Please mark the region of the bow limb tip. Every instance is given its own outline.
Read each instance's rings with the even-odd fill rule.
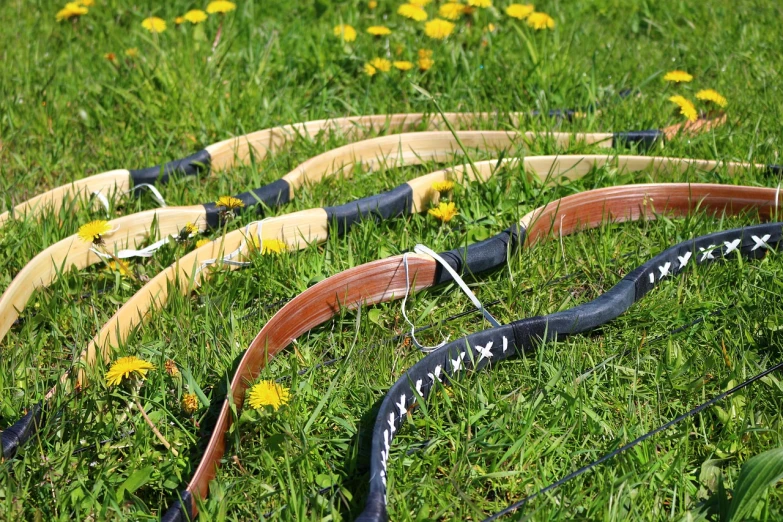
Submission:
[[[0,443],[2,451],[0,455],[0,460],[7,460],[14,457],[19,447],[27,441],[38,429],[41,423],[43,410],[41,402],[31,407],[27,414],[10,427],[4,430],[0,435]]]
[[[173,503],[171,506],[161,518],[161,522],[182,522],[194,520],[193,505],[193,498],[191,494],[188,490],[185,490],[180,493],[180,499]]]

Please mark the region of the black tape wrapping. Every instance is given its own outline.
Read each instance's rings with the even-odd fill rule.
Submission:
[[[4,430],[0,435],[0,444],[2,448],[1,459],[9,459],[14,457],[19,447],[27,441],[37,430],[41,422],[43,410],[41,403],[35,405],[29,410],[27,414],[10,427]]]
[[[370,217],[380,220],[390,219],[402,215],[409,214],[412,210],[413,193],[411,187],[406,183],[390,191],[356,200],[343,205],[325,208],[329,225],[336,224],[336,235],[342,236],[356,223],[363,219]]]
[[[260,213],[263,211],[264,205],[268,207],[276,207],[290,202],[290,187],[288,183],[285,179],[279,179],[274,182],[259,188],[233,196],[243,202],[244,209],[256,206],[256,210]],[[220,224],[220,213],[222,209],[218,207],[212,202],[203,205],[206,212],[206,220],[208,228],[217,228]]]
[[[593,329],[617,317],[648,292],[662,279],[675,275],[689,264],[710,262],[734,255],[738,252],[747,257],[758,258],[783,240],[783,223],[770,223],[706,235],[671,247],[631,272],[608,291],[594,300],[561,312],[518,320],[506,325],[482,331],[449,343],[422,359],[406,372],[390,389],[380,407],[373,433],[370,462],[371,475],[367,506],[359,519],[363,522],[385,522],[388,518],[385,503],[386,489],[382,480],[386,471],[383,462],[390,459],[387,453],[394,432],[399,431],[405,415],[400,413],[400,407],[407,408],[415,402],[413,388],[419,388],[424,399],[428,397],[435,381],[431,377],[440,368],[442,377],[453,378],[453,362],[462,354],[461,370],[478,369],[532,348],[542,339],[550,340]],[[690,253],[685,265],[679,261]],[[491,352],[490,358],[482,350]],[[394,430],[389,426],[393,418]]]
[[[508,252],[524,241],[525,229],[515,225],[488,239],[468,246],[455,249],[439,254],[449,265],[453,269],[461,276],[467,273],[474,274],[494,269],[506,264]],[[451,274],[439,264],[436,274],[436,284],[447,282],[452,280]]]
[[[173,503],[171,506],[161,518],[161,522],[189,522],[195,519],[192,512],[192,496],[190,492],[185,490],[180,493],[180,499]]]
[[[177,160],[173,160],[161,166],[155,166],[137,170],[131,170],[130,175],[133,185],[146,184],[165,183],[168,181],[171,174],[176,173],[183,175],[195,175],[203,171],[208,171],[211,163],[211,158],[207,150],[202,150],[185,158]]]
[[[614,133],[611,147],[616,148],[622,145],[629,147],[635,145],[638,151],[645,152],[650,150],[659,140],[663,140],[664,136],[663,132],[659,130],[646,130],[642,131],[631,131]]]
[[[769,164],[771,165],[767,165],[766,171],[768,175],[776,176],[780,177],[779,176],[783,175],[783,165],[779,164]]]

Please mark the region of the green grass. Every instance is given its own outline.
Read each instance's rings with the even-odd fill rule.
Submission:
[[[395,15],[397,2],[382,0],[373,12],[362,2],[238,3],[238,10],[225,17],[222,40],[212,53],[217,18],[197,27],[173,27],[172,19],[197,6],[178,0],[170,3],[99,0],[77,24],[54,22],[59,3],[9,1],[0,10],[0,32],[4,39],[0,72],[0,210],[66,181],[117,168],[138,168],[181,157],[219,140],[275,125],[328,117],[389,112],[435,111],[411,82],[434,94],[445,111],[520,111],[602,104],[602,112],[570,123],[531,117],[524,130],[602,131],[659,128],[679,121],[667,97],[713,87],[729,99],[729,124],[708,134],[674,141],[654,154],[773,163],[778,161],[782,127],[780,5],[759,0],[693,2],[549,1],[536,4],[558,21],[556,31],[537,33],[503,15],[501,1],[442,43],[425,39],[419,25]],[[664,283],[617,320],[592,333],[574,337],[467,378],[414,413],[394,445],[390,468],[390,512],[393,520],[478,519],[500,509],[780,360],[783,270],[779,255],[757,262],[731,262],[693,269]],[[571,185],[542,189],[509,168],[485,185],[460,186],[454,197],[462,215],[442,228],[423,215],[378,224],[364,221],[345,237],[299,253],[255,258],[250,269],[216,273],[197,293],[175,298],[117,350],[117,356],[137,354],[158,365],[139,392],[151,417],[182,455],[176,459],[160,445],[136,412],[126,413],[127,394],[95,384],[76,397],[58,397],[58,411],[15,460],[0,465],[0,511],[6,519],[153,520],[186,483],[198,461],[209,421],[204,407],[191,419],[179,406],[188,379],[171,379],[160,369],[168,358],[177,361],[210,400],[217,400],[237,357],[281,304],[316,281],[355,265],[411,249],[418,241],[441,251],[495,234],[533,208],[556,197],[618,183],[653,181],[652,174],[621,175],[604,168]],[[369,438],[376,409],[387,388],[422,356],[409,345],[379,342],[405,330],[398,302],[340,315],[304,336],[265,369],[264,378],[288,377],[293,401],[277,413],[247,413],[230,436],[226,459],[202,512],[206,519],[350,520],[361,511],[366,493]],[[782,444],[781,376],[773,376],[531,504],[523,513],[534,520],[695,519],[707,500],[716,498],[718,474],[731,490],[743,461]],[[597,297],[639,264],[678,240],[758,221],[754,215],[730,219],[694,218],[605,227],[518,252],[507,268],[473,281],[480,299],[501,301],[490,310],[502,322],[570,307]],[[19,323],[0,345],[0,427],[17,419],[21,406],[38,401],[99,328],[142,284],[97,268],[67,275],[33,297]],[[204,202],[275,180],[307,158],[345,143],[338,135],[295,144],[259,163],[199,178],[176,180],[162,190],[170,205]],[[0,291],[38,251],[103,213],[94,207],[9,224],[0,231]],[[438,166],[427,164],[414,168],[392,168],[312,185],[273,215],[340,203],[391,188]],[[452,285],[417,294],[408,304],[418,326],[470,309],[470,303]],[[399,45],[402,58],[414,60],[419,47],[431,48],[436,64],[430,71],[367,78],[361,66],[375,56],[394,56]],[[653,178],[775,186],[781,181],[754,171],[732,176],[721,170]],[[440,325],[420,337],[429,344],[489,327],[471,316]],[[188,250],[189,246],[169,246],[151,259],[132,263],[136,274],[152,276]],[[775,520],[783,514],[783,493],[771,489],[753,514],[757,520]],[[676,67],[693,73],[694,83],[679,87],[664,85],[661,74]],[[358,41],[344,47],[331,33],[341,20],[359,29]],[[168,19],[169,30],[155,37],[139,26],[151,13]],[[559,150],[546,143],[508,155],[591,152],[590,148]],[[121,200],[117,215],[155,207],[148,195],[136,201]],[[361,32],[379,22],[395,30],[387,44]],[[297,370],[351,354],[345,361],[299,376]],[[701,317],[706,321],[672,337],[665,332]],[[636,88],[641,95],[618,101],[617,92]],[[487,37],[480,29],[490,21],[499,29]],[[140,51],[134,60],[123,55],[132,46]],[[583,380],[582,373],[608,360]],[[115,52],[117,66],[102,56]],[[314,413],[329,390],[324,409]]]

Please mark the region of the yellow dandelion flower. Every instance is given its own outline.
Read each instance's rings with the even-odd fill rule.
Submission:
[[[420,49],[418,52],[418,66],[421,71],[426,71],[430,69],[434,65],[434,61],[432,58],[432,51],[427,49]]]
[[[249,390],[247,402],[252,408],[257,409],[267,406],[272,406],[274,410],[278,410],[283,405],[287,404],[290,399],[290,391],[273,381],[263,380],[256,384]]]
[[[108,233],[112,230],[111,224],[104,220],[95,220],[82,225],[77,232],[77,236],[84,241],[96,244],[101,244],[103,240],[102,236]]]
[[[696,93],[696,98],[700,100],[713,102],[721,107],[725,107],[727,104],[727,99],[716,91],[711,89],[704,89]]]
[[[406,71],[411,70],[414,66],[413,62],[407,61],[393,61],[393,66],[397,69],[401,71]]]
[[[415,5],[411,3],[401,4],[398,9],[397,13],[405,17],[419,22],[427,20],[428,16],[426,12],[422,7]]]
[[[207,20],[208,16],[203,10],[197,9],[192,9],[185,14],[182,18],[191,23],[195,25],[203,22]]]
[[[147,371],[155,369],[154,365],[144,360],[134,356],[130,356],[121,358],[115,361],[107,372],[105,377],[107,385],[111,386],[121,384],[124,379],[138,376],[143,379],[146,375]]]
[[[357,34],[356,30],[352,26],[345,24],[341,24],[334,27],[333,30],[334,36],[340,38],[346,42],[352,42],[356,40]]]
[[[433,0],[409,0],[408,4],[409,3],[413,5],[418,7],[422,7],[422,8],[429,4]]]
[[[113,272],[119,272],[121,277],[125,277],[130,274],[131,271],[129,266],[125,263],[121,261],[108,261],[108,269]]]
[[[59,21],[67,20],[81,16],[88,13],[88,9],[82,5],[77,2],[68,2],[56,15],[56,21],[61,22]]]
[[[135,58],[139,56],[139,50],[136,48],[129,48],[125,51],[125,55],[130,58]]]
[[[181,403],[182,409],[187,415],[191,415],[197,411],[199,407],[199,402],[196,394],[192,393],[184,393],[182,399]]]
[[[365,63],[363,67],[364,72],[369,76],[371,77],[375,75],[377,73],[377,69],[369,63]]]
[[[174,21],[175,25],[179,26],[180,25],[186,21],[185,17],[183,16],[179,16],[174,19]]]
[[[373,10],[377,8],[378,4],[379,3],[375,0],[371,0],[368,2],[368,6],[370,10]]]
[[[465,10],[465,5],[455,2],[449,2],[441,5],[438,12],[441,17],[451,20],[458,20]]]
[[[440,181],[432,183],[432,189],[438,192],[443,193],[451,191],[454,187],[454,182],[449,180],[443,180],[445,181]]]
[[[111,52],[104,54],[104,58],[109,61],[113,63],[116,62],[116,57],[115,53]]]
[[[236,5],[234,2],[223,0],[217,0],[209,3],[206,10],[210,14],[217,14],[215,13],[224,14],[236,10]]]
[[[492,33],[496,31],[496,27],[495,24],[491,23],[490,23],[486,25],[484,29],[485,32]]]
[[[698,117],[697,111],[694,105],[691,101],[684,97],[679,95],[676,95],[669,98],[669,102],[670,101],[678,105],[680,109],[680,113],[685,116],[687,120],[692,121],[696,121]]]
[[[149,17],[142,21],[142,27],[146,29],[152,33],[161,33],[165,31],[167,26],[165,21],[161,18],[157,17]]]
[[[369,64],[376,69],[381,72],[389,72],[392,66],[391,62],[388,59],[377,57],[370,60]]]
[[[287,249],[287,244],[283,241],[276,239],[263,239],[261,247],[261,254],[271,254],[269,253],[277,254],[285,252]]]
[[[206,238],[202,238],[197,241],[195,245],[195,248],[200,248],[205,245],[211,242],[211,240]]]
[[[506,14],[511,17],[516,19],[523,20],[529,16],[530,14],[534,12],[534,5],[530,4],[510,4],[506,9]]]
[[[532,28],[537,30],[552,29],[555,27],[555,22],[553,18],[546,13],[538,12],[534,12],[527,15],[526,21],[527,25]]]
[[[164,369],[167,374],[174,377],[180,374],[180,372],[174,360],[168,359],[164,365]]]
[[[75,3],[77,3],[82,6],[86,7],[90,7],[94,5],[94,0],[79,0]]]
[[[180,238],[188,238],[193,236],[199,233],[199,229],[198,226],[191,222],[189,222],[181,229],[179,234]]]
[[[440,202],[437,208],[430,209],[428,213],[437,219],[444,223],[447,223],[457,215],[458,215],[458,210],[453,202],[443,203],[445,202]]]
[[[492,5],[492,0],[467,0],[468,5],[472,7],[485,8],[491,7]]]
[[[693,76],[685,71],[677,70],[672,71],[668,72],[664,75],[664,81],[676,83],[687,83],[693,81]]]
[[[448,37],[453,31],[456,25],[443,19],[435,19],[425,24],[425,34],[432,39],[442,40]]]
[[[215,203],[216,207],[221,207],[229,211],[237,209],[244,207],[244,203],[236,197],[230,196],[221,196]]]
[[[366,31],[370,34],[374,36],[383,36],[392,34],[392,30],[385,26],[369,26]]]

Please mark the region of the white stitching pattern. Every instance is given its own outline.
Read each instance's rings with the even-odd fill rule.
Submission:
[[[751,236],[755,244],[755,246],[750,251],[754,251],[760,248],[768,249],[770,247],[767,243],[771,236],[769,234],[765,234],[760,238],[757,236]]]
[[[741,239],[738,238],[733,241],[729,242],[730,241],[724,241],[725,247],[726,245],[726,250],[723,255],[726,255],[737,249],[741,242]]]
[[[484,359],[491,359],[493,355],[491,351],[491,348],[494,342],[490,341],[485,347],[483,347],[476,345],[476,349],[480,355],[478,362]]]
[[[715,259],[713,255],[712,254],[713,249],[716,248],[716,245],[711,245],[706,248],[706,249],[700,247],[700,252],[704,252],[700,260],[700,262],[702,262],[706,260],[704,259],[709,259],[713,260]]]

